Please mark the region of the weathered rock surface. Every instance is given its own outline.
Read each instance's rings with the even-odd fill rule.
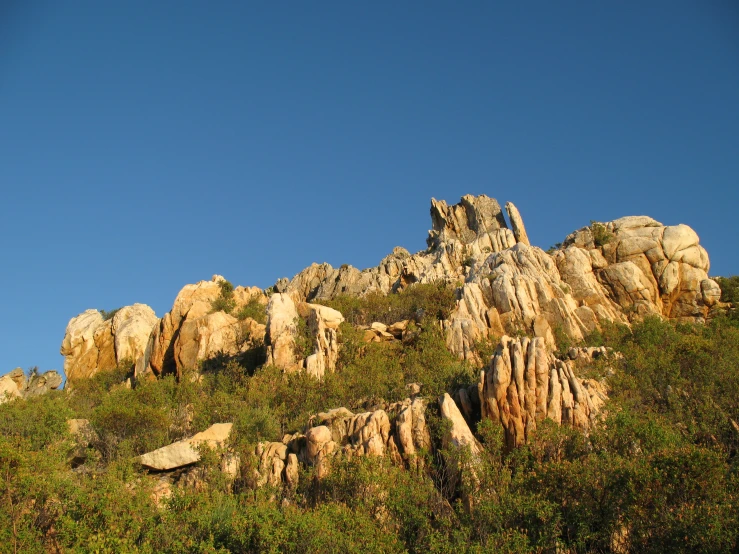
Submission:
[[[537,423],[548,418],[559,424],[566,424],[587,431],[592,425],[606,398],[606,387],[596,381],[583,381],[575,376],[573,362],[556,359],[547,349],[544,341],[541,337],[516,339],[504,335],[488,367],[481,372],[481,379],[478,386],[482,418],[500,422],[505,432],[508,448],[518,447],[526,441],[536,429]]]
[[[327,264],[313,264],[288,281],[282,278],[275,286],[276,293],[269,298],[260,289],[237,287],[233,294],[238,307],[256,298],[267,306],[268,320],[266,328],[254,322],[245,323],[223,313],[212,313],[212,303],[221,295],[221,276],[182,288],[170,312],[155,324],[147,340],[141,340],[154,314],[144,315],[145,308],[124,310],[106,323],[96,310],[89,310],[70,321],[62,347],[69,378],[89,376],[131,354],[137,355],[136,376],[178,373],[218,353],[235,355],[263,338],[268,349],[268,362],[287,371],[306,370],[317,378],[334,369],[337,356],[337,327],[342,315],[311,301],[346,295],[361,296],[373,291],[389,294],[415,283],[443,281],[457,286],[457,305],[449,319],[443,322],[448,348],[462,358],[481,364],[474,347],[477,341],[522,333],[541,338],[551,348],[559,331],[578,341],[608,321],[627,323],[648,313],[686,321],[703,322],[720,308],[720,287],[706,275],[710,264],[695,232],[686,225],[665,226],[647,216],[631,216],[581,229],[568,236],[563,246],[550,254],[530,244],[520,211],[509,201],[506,205],[510,228],[496,199],[467,195],[454,205],[431,199],[432,228],[427,237],[428,250],[412,254],[398,246],[374,268],[360,270],[347,265],[336,269]],[[365,340],[373,342],[403,338],[404,330],[374,324],[365,330]],[[296,353],[297,317],[308,320],[314,351]]]
[[[196,448],[204,444],[211,448],[217,448],[223,446],[230,435],[232,423],[218,423],[188,439],[176,442],[143,455],[138,458],[139,462],[145,467],[155,470],[170,470],[192,464],[200,460],[200,455]]]
[[[268,363],[289,372],[305,369],[311,376],[321,379],[326,371],[334,371],[338,357],[338,339],[337,330],[344,319],[341,313],[334,309],[321,305],[303,302],[295,303],[288,293],[276,293],[271,296],[267,309],[268,321],[266,338]],[[308,331],[312,339],[313,352],[303,359],[299,358],[297,351],[298,318],[303,318],[307,324]]]
[[[342,407],[318,414],[312,417],[305,434],[286,435],[281,442],[259,443],[254,452],[257,462],[253,477],[253,486],[276,485],[283,483],[293,487],[297,483],[300,465],[313,467],[317,478],[321,479],[329,473],[332,459],[336,456],[350,458],[354,456],[387,456],[395,463],[417,470],[424,466],[421,454],[432,449],[430,433],[426,424],[424,400],[419,397],[392,404],[381,409],[356,414]]]
[[[593,261],[592,270],[602,291],[626,315],[633,317],[652,313],[675,319],[701,322],[707,318],[720,297],[720,289],[715,281],[708,278],[709,259],[694,230],[685,225],[666,226],[646,216],[630,216],[593,227],[587,227],[573,233],[566,238],[563,249],[553,254],[557,264],[571,279],[578,273],[567,269],[575,258],[590,257]],[[581,287],[572,286],[575,300],[587,302],[588,292]],[[590,275],[585,266],[579,273]]]
[[[314,352],[305,359],[304,365],[307,372],[317,378],[322,378],[326,371],[334,371],[338,358],[339,351],[338,338],[338,327],[344,320],[341,313],[331,308],[315,304],[301,303],[298,308],[300,315],[306,318],[309,331],[313,338],[313,343]]]
[[[287,445],[276,442],[270,442],[266,443],[259,443],[255,449],[255,454],[258,460],[258,464],[255,470],[254,483],[255,487],[261,487],[266,485],[273,486],[279,486],[284,482],[288,482],[288,477],[285,470],[288,464],[288,458],[289,454]],[[297,480],[297,476],[291,472],[294,470],[291,468],[290,480]]]
[[[60,351],[65,358],[64,371],[70,383],[79,378],[88,378],[100,371],[112,369],[125,359],[133,361],[143,353],[153,327],[158,320],[153,310],[144,304],[135,304],[121,308],[110,320],[103,320],[102,314],[97,310],[88,310],[71,319],[67,327]]]
[[[61,385],[63,381],[62,377],[56,370],[51,370],[40,374],[33,372],[26,382],[25,387],[22,391],[22,395],[27,398],[44,394],[50,391],[58,389]]]
[[[603,224],[602,228],[583,228],[567,237],[563,247],[550,254],[530,244],[521,215],[512,203],[505,204],[512,229],[508,228],[498,202],[484,195],[476,197],[467,195],[456,206],[432,199],[431,206],[432,229],[427,240],[428,249],[413,255],[398,247],[376,267],[361,271],[348,265],[336,270],[327,264],[314,264],[298,274],[283,288],[299,301],[333,298],[342,294],[361,296],[372,291],[391,293],[414,283],[438,281],[463,284],[458,290],[457,308],[445,325],[448,347],[460,357],[476,361],[474,345],[477,340],[522,332],[543,338],[552,347],[558,329],[577,340],[597,329],[605,320],[625,323],[649,313],[696,322],[704,321],[719,304],[720,288],[708,275],[708,257],[695,232],[685,225],[667,227],[646,216],[627,217]],[[366,334],[366,341],[392,340],[381,331],[370,329]]]
[[[17,383],[10,374],[0,377],[0,404],[10,400],[21,397],[22,396]]]
[[[267,308],[267,332],[265,338],[267,346],[267,357],[268,363],[287,371],[297,371],[300,365],[296,357],[296,345],[298,312],[295,303],[289,294],[283,293],[276,293],[271,296]]]
[[[157,321],[147,339],[145,348],[136,361],[135,376],[140,378],[150,375],[156,376],[169,373],[180,375],[185,370],[196,369],[199,363],[220,354],[233,356],[245,351],[264,338],[265,326],[249,318],[242,320],[221,311],[213,312],[213,304],[221,294],[221,282],[226,281],[222,276],[214,275],[211,280],[186,285],[178,294],[170,311]],[[262,290],[256,287],[236,287],[233,291],[235,306],[234,313],[254,299],[264,304],[268,301]]]
[[[450,395],[446,393],[439,399],[439,404],[442,418],[450,423],[442,438],[442,444],[444,448],[467,449],[473,457],[479,455],[482,451],[482,447],[474,436],[456,404]]]
[[[27,379],[25,373],[21,368],[17,368],[0,378],[0,404],[18,398],[27,398],[40,395],[59,388],[63,381],[62,377],[56,370],[51,370],[40,374],[33,370]]]

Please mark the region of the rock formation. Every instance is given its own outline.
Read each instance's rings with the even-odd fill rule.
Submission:
[[[140,456],[138,460],[144,467],[159,471],[170,470],[192,464],[200,460],[200,455],[197,449],[200,445],[205,445],[211,448],[223,447],[230,434],[233,423],[218,423],[188,439],[176,442]]]
[[[622,217],[606,224],[594,224],[573,233],[566,238],[563,249],[556,252],[554,257],[561,272],[571,277],[574,298],[585,305],[592,301],[592,294],[597,287],[585,286],[584,281],[593,273],[606,296],[628,315],[658,314],[673,319],[702,322],[719,302],[720,288],[716,282],[708,278],[709,262],[707,252],[699,243],[698,235],[687,225],[666,226],[646,216]],[[579,282],[576,276],[582,276]]]
[[[439,400],[439,404],[442,418],[450,423],[442,438],[442,446],[447,449],[451,448],[458,449],[469,449],[469,452],[473,457],[479,455],[482,451],[482,447],[474,436],[456,404],[449,394],[445,393]]]
[[[545,341],[540,337],[514,339],[504,335],[488,367],[482,371],[478,388],[482,418],[500,422],[505,432],[506,442],[509,448],[522,445],[536,429],[537,423],[548,418],[559,424],[567,424],[583,430],[590,429],[606,398],[605,386],[598,381],[579,379],[575,374],[572,362],[559,360],[546,350]],[[572,352],[577,356],[580,352]]]
[[[64,370],[68,381],[72,382],[77,379],[93,377],[98,371],[112,369],[124,360],[133,361],[143,353],[153,327],[157,321],[156,315],[150,307],[143,304],[135,304],[119,309],[111,319],[104,320],[103,315],[97,310],[90,309],[71,319],[67,327],[60,351],[65,358]]]
[[[267,308],[267,332],[265,338],[267,346],[267,363],[289,372],[303,370],[317,378],[322,378],[326,371],[334,371],[338,357],[338,342],[337,331],[344,318],[338,311],[322,305],[303,302],[295,303],[288,293],[275,293],[270,298]],[[299,317],[305,321],[310,338],[312,353],[301,359],[297,351],[298,325]]]
[[[63,380],[61,375],[57,371],[51,370],[40,374],[33,370],[27,379],[25,373],[21,368],[17,368],[0,378],[0,404],[13,399],[20,398],[27,398],[44,394],[61,386]]]
[[[286,484],[293,487],[297,482],[300,465],[313,467],[317,478],[324,478],[330,470],[332,460],[336,455],[350,458],[356,456],[388,456],[396,463],[417,471],[423,467],[422,453],[432,449],[430,433],[426,425],[424,400],[417,398],[391,404],[384,409],[355,414],[343,407],[318,414],[312,418],[310,425],[304,434],[286,435],[280,443],[275,442],[259,443],[254,452],[257,462],[253,477],[253,486]]]
[[[342,294],[362,295],[372,291],[391,293],[414,283],[442,280],[451,283],[464,283],[458,289],[458,306],[445,325],[448,347],[462,358],[475,359],[475,341],[523,332],[541,337],[552,347],[558,329],[577,341],[607,321],[627,323],[636,317],[651,314],[697,322],[704,321],[718,304],[721,289],[707,276],[708,258],[694,231],[685,225],[667,227],[646,216],[627,217],[603,224],[594,224],[568,236],[563,247],[550,254],[530,244],[521,215],[510,201],[506,207],[512,229],[508,228],[498,201],[483,195],[476,197],[467,195],[454,207],[432,198],[431,209],[432,228],[427,239],[428,249],[413,255],[398,247],[376,267],[360,271],[350,266],[335,269],[327,264],[313,264],[281,286],[297,300],[330,299]]]
[[[527,334],[540,338],[551,348],[560,332],[578,341],[608,321],[626,323],[650,313],[684,321],[703,322],[719,308],[720,287],[706,275],[710,262],[694,231],[685,225],[666,226],[646,216],[626,217],[603,224],[595,223],[569,235],[551,254],[531,245],[519,210],[510,201],[505,205],[510,227],[498,202],[491,197],[466,195],[457,205],[431,199],[432,228],[427,236],[428,249],[414,254],[397,247],[375,267],[361,271],[348,265],[335,269],[328,264],[314,264],[297,274],[292,280],[279,279],[270,298],[258,288],[237,287],[233,292],[237,307],[255,299],[265,306],[268,317],[266,328],[250,319],[240,320],[224,312],[213,312],[213,305],[221,293],[222,276],[182,288],[171,310],[159,321],[138,304],[105,323],[97,311],[89,310],[70,321],[62,347],[69,379],[92,375],[100,368],[112,367],[126,356],[136,357],[136,377],[181,372],[217,354],[236,355],[265,339],[269,363],[288,371],[305,370],[318,378],[335,367],[338,351],[337,330],[341,315],[312,301],[346,295],[361,296],[373,291],[389,294],[415,283],[444,281],[457,287],[457,305],[449,319],[443,322],[448,348],[460,357],[483,365],[477,357],[476,342],[508,335]],[[372,324],[365,332],[367,342],[400,339],[405,330]],[[308,322],[311,345],[306,353],[296,351],[299,316]]]
[[[226,279],[216,274],[211,280],[187,285],[179,292],[170,311],[153,326],[145,348],[137,359],[135,371],[137,379],[150,375],[156,376],[169,373],[180,375],[182,371],[196,368],[197,364],[218,354],[235,355],[245,351],[254,343],[263,340],[266,327],[250,318],[241,320],[222,311],[214,311],[213,304],[221,294],[221,284]],[[234,312],[254,299],[265,305],[268,299],[258,287],[237,287],[233,290]]]

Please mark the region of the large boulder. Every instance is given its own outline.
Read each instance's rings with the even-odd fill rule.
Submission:
[[[322,378],[326,371],[334,371],[338,358],[339,351],[338,338],[338,327],[344,320],[342,314],[336,310],[322,305],[305,303],[300,303],[297,308],[301,316],[306,318],[309,331],[313,338],[313,353],[307,356],[304,363],[306,371],[311,375],[317,378]]]
[[[9,374],[0,377],[0,404],[23,396],[19,389],[17,381]]]
[[[27,398],[48,393],[49,391],[58,389],[62,384],[63,380],[62,376],[55,370],[51,370],[46,372],[40,373],[33,371],[29,377],[22,392],[23,396]]]
[[[302,302],[295,303],[290,293],[275,293],[270,298],[267,308],[267,329],[266,338],[268,363],[289,372],[304,370],[309,374],[319,379],[328,371],[334,371],[338,358],[338,327],[344,320],[341,313],[329,307],[317,304]],[[311,343],[312,353],[304,353],[305,357],[300,356],[297,349],[298,323],[301,318],[306,324]]]
[[[298,313],[295,303],[288,293],[275,293],[270,298],[267,307],[267,326],[265,339],[268,346],[267,351],[267,359],[269,364],[287,371],[296,371],[301,367],[296,357],[296,349],[297,323]]]
[[[482,453],[482,446],[474,436],[456,404],[452,398],[447,392],[439,399],[439,403],[442,419],[448,423],[442,438],[442,444],[445,449],[468,450],[469,454],[474,458]]]
[[[720,289],[715,281],[708,278],[709,262],[708,255],[694,230],[683,224],[668,226],[646,216],[630,216],[580,229],[568,236],[564,243],[565,248],[554,253],[559,269],[566,268],[575,257],[587,257],[594,261],[592,270],[604,293],[624,315],[631,319],[648,314],[657,314],[668,318],[686,321],[701,322],[710,316],[720,297]],[[598,287],[593,285],[588,289],[575,285],[579,274],[571,270],[562,271],[567,284],[573,282],[573,295],[576,300],[593,303],[593,293]]]
[[[201,459],[197,448],[203,445],[213,449],[223,447],[231,432],[232,423],[218,423],[188,439],[176,442],[148,453],[141,455],[138,459],[141,465],[149,469],[161,471],[174,469],[195,463]]]
[[[425,411],[425,401],[421,398],[416,398],[412,401],[408,400],[402,404],[395,420],[395,437],[399,452],[408,467],[418,469],[423,467],[422,453],[431,449],[431,440],[430,433],[426,424]]]
[[[158,320],[153,310],[144,304],[135,304],[119,309],[111,319],[105,320],[99,311],[90,309],[71,319],[67,326],[60,352],[65,357],[64,370],[69,383],[78,379],[91,377],[100,371],[112,369],[125,360],[135,361],[144,351],[153,328]]]
[[[194,319],[186,318],[182,325],[174,343],[174,357],[178,370],[196,368],[199,362],[207,360],[219,355],[225,355],[234,356],[244,351],[255,339],[261,340],[265,333],[265,326],[250,318],[240,320],[222,311],[218,311]]]

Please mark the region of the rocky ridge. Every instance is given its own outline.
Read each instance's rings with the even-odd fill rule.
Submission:
[[[467,195],[456,206],[432,199],[428,249],[412,255],[399,246],[376,267],[361,271],[348,265],[335,269],[328,264],[313,264],[290,280],[280,278],[269,295],[255,287],[235,287],[233,295],[237,309],[254,300],[265,306],[267,325],[212,309],[221,292],[222,276],[183,287],[169,312],[158,320],[150,308],[140,304],[123,308],[108,322],[95,310],[88,310],[70,321],[61,347],[68,380],[91,376],[100,369],[113,367],[126,358],[135,360],[135,378],[182,372],[218,354],[235,356],[264,341],[269,362],[287,371],[305,370],[318,378],[335,366],[338,348],[337,329],[344,316],[314,302],[344,295],[362,296],[374,291],[389,295],[414,283],[444,281],[456,286],[458,300],[455,310],[443,324],[449,349],[458,356],[482,365],[486,361],[476,359],[476,341],[507,335],[527,334],[542,339],[550,347],[555,346],[555,334],[564,333],[576,342],[608,321],[627,323],[650,313],[678,320],[703,322],[719,308],[720,287],[708,277],[709,260],[694,231],[685,225],[666,226],[646,216],[634,216],[585,227],[569,235],[560,247],[549,253],[530,244],[521,215],[512,202],[505,205],[510,227],[498,202],[491,197]],[[311,352],[296,352],[297,320],[309,322]],[[392,331],[372,328],[375,340],[391,340]]]

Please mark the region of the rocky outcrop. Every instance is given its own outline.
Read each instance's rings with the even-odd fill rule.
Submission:
[[[185,369],[196,368],[199,362],[207,360],[219,355],[234,356],[242,352],[256,340],[261,340],[265,332],[265,326],[249,318],[241,320],[222,311],[219,311],[191,319],[187,317],[183,322],[174,343],[173,353],[178,373]]]
[[[285,293],[276,293],[271,296],[267,308],[267,329],[265,340],[267,347],[267,360],[269,364],[287,371],[297,371],[300,366],[296,357],[297,320],[298,316],[297,308],[291,296]]]
[[[282,485],[283,482],[297,483],[297,471],[294,471],[292,465],[297,470],[297,456],[293,453],[289,453],[287,444],[279,442],[269,442],[265,443],[259,443],[256,447],[254,453],[257,459],[257,466],[254,471],[254,479],[253,486],[260,487],[267,485],[275,487]],[[290,465],[290,470],[286,471],[287,466]]]
[[[588,430],[593,424],[606,398],[605,385],[593,380],[581,380],[575,375],[573,363],[556,359],[547,349],[544,340],[539,337],[514,339],[504,335],[488,367],[482,371],[478,387],[482,418],[500,422],[505,432],[506,442],[509,448],[517,447],[526,442],[536,429],[537,423],[548,418],[559,424],[566,424],[582,430]]]
[[[708,278],[709,259],[694,230],[685,225],[666,226],[646,216],[632,216],[601,224],[596,224],[580,229],[567,237],[563,248],[553,255],[562,272],[575,282],[578,275],[585,275],[589,280],[592,273],[606,296],[631,318],[649,314],[656,314],[675,319],[701,322],[707,318],[720,299],[720,288],[716,282]],[[592,291],[599,287],[573,287],[573,295],[577,301],[592,302]]]
[[[214,311],[213,304],[222,294],[221,284],[226,280],[221,276],[215,274],[211,280],[186,285],[178,294],[170,311],[156,323],[148,338],[145,349],[137,359],[135,371],[136,377],[157,376],[170,373],[180,375],[185,370],[196,369],[198,364],[217,355],[236,356],[264,339],[265,326],[249,318],[241,320],[222,311]],[[234,313],[254,299],[264,304],[268,301],[262,290],[255,287],[236,287],[233,291]]]
[[[20,368],[17,368],[0,378],[0,404],[18,398],[27,398],[37,396],[59,388],[63,382],[63,378],[57,371],[53,370],[42,373],[38,373],[33,369],[27,379],[24,371]]]
[[[333,298],[342,294],[361,296],[373,291],[391,293],[414,283],[437,281],[459,284],[457,309],[444,324],[449,348],[463,358],[480,363],[475,357],[475,342],[521,332],[540,337],[551,347],[559,331],[578,341],[607,321],[625,323],[647,314],[698,322],[705,320],[719,304],[720,290],[717,284],[707,277],[708,258],[694,231],[685,225],[667,227],[646,216],[628,217],[584,228],[567,237],[563,247],[550,254],[531,245],[519,210],[510,201],[506,205],[510,228],[497,201],[484,195],[476,197],[467,195],[456,206],[432,199],[431,206],[432,229],[427,239],[428,249],[414,255],[398,247],[376,267],[361,271],[348,265],[336,270],[327,264],[309,266],[281,287],[299,301]],[[367,334],[367,341],[390,339],[381,333]]]
[[[260,289],[238,287],[232,292],[237,308],[255,299],[267,307],[268,319],[266,328],[252,321],[241,321],[226,313],[213,313],[213,304],[222,293],[222,277],[185,286],[176,297],[172,310],[156,323],[146,342],[141,340],[153,316],[117,314],[113,321],[103,322],[100,313],[90,309],[71,321],[61,349],[70,378],[93,375],[99,368],[112,367],[125,356],[137,355],[136,377],[179,372],[219,353],[236,355],[265,338],[269,363],[288,371],[305,370],[319,378],[334,368],[337,357],[337,313],[331,313],[313,301],[345,295],[362,296],[374,291],[389,295],[412,284],[442,281],[457,287],[457,306],[443,325],[449,349],[461,358],[480,364],[475,343],[508,335],[526,334],[541,338],[550,348],[562,332],[577,342],[608,321],[626,323],[649,314],[686,321],[703,322],[720,308],[720,287],[706,275],[710,264],[695,232],[685,225],[666,226],[646,216],[625,217],[611,222],[591,225],[569,235],[560,248],[548,253],[531,245],[519,210],[510,201],[505,205],[509,223],[495,198],[467,195],[454,205],[432,199],[428,249],[414,254],[397,246],[377,267],[361,270],[345,265],[337,269],[327,264],[314,264],[297,274],[292,280],[279,279],[270,300]],[[404,331],[374,324],[365,330],[365,341],[374,342],[402,338]],[[308,320],[311,346],[297,345],[297,317]]]
[[[13,399],[22,397],[21,391],[25,384],[25,375],[22,369],[18,368],[10,373],[1,377],[0,378],[0,403],[3,403]]]
[[[136,304],[119,309],[110,319],[105,320],[99,311],[90,309],[71,319],[67,327],[60,351],[65,358],[64,369],[67,379],[70,383],[77,379],[91,377],[100,371],[112,369],[125,360],[133,361],[143,353],[153,327],[158,321],[154,312],[150,307],[143,304]]]
[[[342,314],[336,310],[322,305],[305,303],[301,303],[298,307],[299,314],[306,319],[308,330],[313,340],[313,353],[307,356],[304,362],[304,366],[307,373],[317,378],[322,378],[326,371],[335,371],[339,353],[338,334],[339,325],[344,321]]]
[[[411,255],[406,249],[398,247],[376,267],[361,271],[351,266],[343,266],[336,270],[328,264],[313,264],[294,277],[286,289],[299,300],[330,299],[340,295],[360,296],[373,291],[388,293],[417,282],[429,282],[442,280],[450,283],[465,279],[470,261],[516,245],[516,235],[507,226],[501,209],[497,201],[484,195],[478,196],[466,195],[458,205],[448,206],[446,202],[433,199],[431,208],[432,228],[427,239],[428,250]],[[521,236],[525,236],[522,220],[519,229]]]
[[[446,449],[468,449],[471,456],[478,456],[482,451],[482,447],[471,431],[466,421],[462,415],[457,405],[449,394],[445,393],[439,400],[439,403],[442,419],[448,423],[442,438],[442,446]]]
[[[364,331],[363,338],[363,342],[387,342],[397,340],[404,340],[409,339],[412,333],[416,333],[417,328],[409,328],[410,320],[402,320],[388,325],[378,322],[374,322],[370,325],[366,326],[357,326],[360,330]]]
[[[161,471],[171,470],[198,462],[201,458],[197,449],[200,445],[205,445],[210,448],[218,448],[223,447],[231,432],[232,423],[218,423],[188,439],[176,442],[148,453],[141,455],[138,459],[139,463],[146,468]]]
[[[530,245],[529,239],[524,226],[523,220],[516,206],[511,202],[506,202],[506,210],[509,216],[513,232],[517,243],[519,242],[526,245]]]
[[[344,320],[342,314],[336,310],[322,305],[303,302],[295,303],[288,293],[275,293],[270,298],[267,308],[268,321],[266,338],[268,363],[289,372],[304,370],[309,374],[320,379],[327,371],[334,371],[338,358],[338,337],[337,333],[339,326]],[[300,359],[297,347],[299,317],[305,321],[313,352]]]
[[[422,454],[432,449],[430,433],[426,424],[424,399],[416,398],[392,404],[380,409],[356,414],[343,407],[320,413],[312,418],[304,434],[286,435],[281,442],[259,443],[254,452],[256,463],[251,486],[297,485],[300,466],[312,467],[316,478],[321,479],[329,473],[334,456],[349,458],[357,456],[388,456],[393,462],[413,470],[418,470],[424,467]]]
[[[28,398],[45,394],[52,390],[56,390],[62,385],[63,379],[61,375],[56,371],[52,370],[42,373],[38,373],[34,370],[26,381],[25,385],[20,391],[23,397]]]

